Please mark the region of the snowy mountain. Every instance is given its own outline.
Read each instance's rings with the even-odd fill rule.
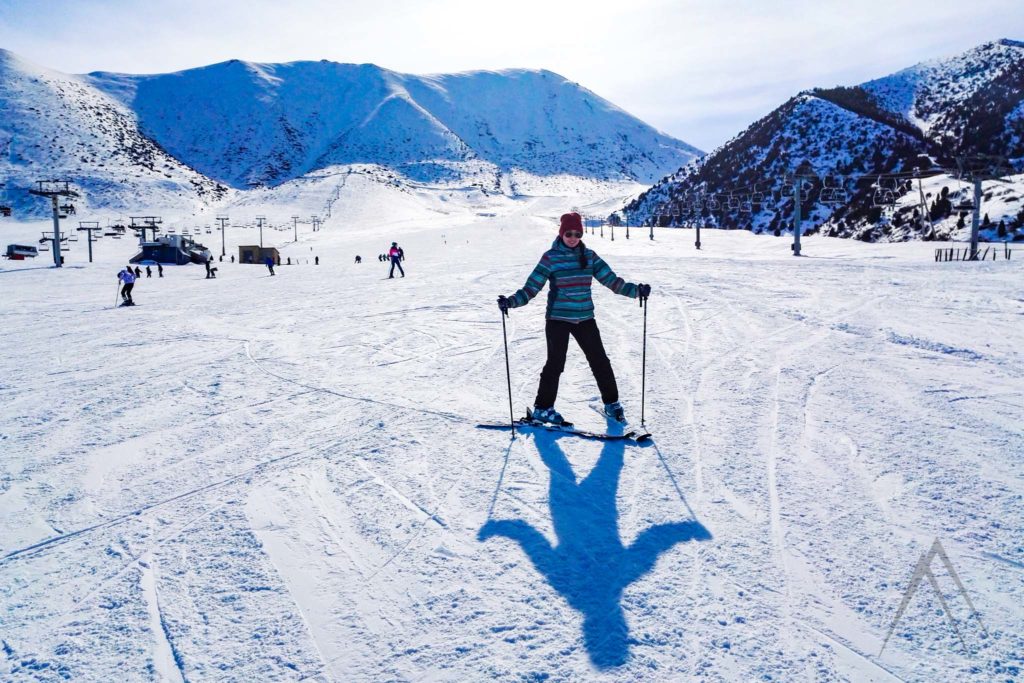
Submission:
[[[792,230],[794,173],[804,176],[803,230],[870,241],[961,237],[969,231],[970,213],[963,209],[974,190],[947,170],[957,167],[956,159],[980,154],[1001,156],[1019,167],[1024,161],[1024,43],[1003,40],[985,44],[953,58],[925,63],[859,86],[812,90],[797,95],[715,151],[668,176],[625,208],[632,220],[684,226],[698,219],[703,225],[775,233]],[[1024,181],[1015,177],[1008,183],[986,182],[982,211],[991,217],[985,238],[1012,239],[1014,228],[1024,228]],[[915,167],[925,178],[920,185],[912,180]],[[881,178],[886,174],[902,174],[903,178]]]
[[[91,73],[86,80],[135,111],[144,130],[175,156],[213,178],[238,188],[279,184],[327,166],[364,163],[390,166],[412,180],[444,182],[476,173],[481,164],[490,168],[499,186],[502,174],[528,173],[539,177],[563,174],[611,180],[631,180],[648,183],[700,154],[699,150],[659,132],[586,89],[548,71],[510,70],[426,76],[403,75],[371,64],[341,64],[327,61],[262,64],[232,61],[170,74],[143,76]]]
[[[39,214],[50,210],[46,202],[25,192],[35,181],[54,178],[68,179],[82,191],[79,206],[151,207],[187,205],[211,201],[224,197],[228,189],[177,160],[139,130],[135,115],[121,103],[93,87],[82,79],[32,64],[0,48],[0,176],[6,184],[3,204],[13,206],[16,214]]]

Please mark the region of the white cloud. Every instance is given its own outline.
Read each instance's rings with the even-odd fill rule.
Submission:
[[[400,71],[420,73],[515,67],[548,68],[580,83],[665,131],[708,150],[803,88],[855,83],[880,76],[923,60],[953,54],[987,40],[1024,37],[1024,15],[1017,0],[934,1],[783,2],[634,0],[630,2],[536,0],[502,3],[468,0],[347,2],[343,0],[229,0],[225,2],[190,0],[139,3],[126,0],[49,2],[42,12],[37,1],[0,0],[0,45],[38,63],[68,72],[103,70],[149,73],[179,70],[234,58],[268,62],[320,59],[360,63],[369,62]]]

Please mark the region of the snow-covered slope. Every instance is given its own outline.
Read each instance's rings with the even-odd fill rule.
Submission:
[[[494,299],[520,286],[552,240],[565,199],[496,197],[479,191],[423,193],[389,182],[384,168],[361,167],[344,177],[335,169],[242,195],[232,207],[227,247],[256,242],[256,229],[237,226],[246,212],[263,213],[287,230],[265,230],[264,242],[282,249],[278,271],[224,261],[210,281],[199,266],[168,267],[135,285],[136,308],[113,308],[115,273],[135,251],[131,243],[103,240],[92,266],[77,246],[59,271],[29,262],[0,262],[0,678],[6,683],[49,681],[564,681],[568,683],[790,681],[1013,681],[1024,671],[1024,530],[1021,395],[1024,384],[1024,261],[933,263],[930,243],[868,244],[816,235],[805,240],[809,259],[791,259],[787,241],[737,231],[706,234],[704,251],[693,250],[691,230],[584,238],[621,277],[653,283],[645,356],[641,347],[644,312],[633,301],[595,287],[598,320],[628,415],[638,422],[644,386],[649,447],[480,430],[475,424],[508,419],[503,326]],[[515,412],[532,400],[545,354],[543,296],[505,319]],[[929,581],[916,590],[883,654],[878,655],[920,556],[938,536],[988,632],[984,633],[938,558],[931,569],[968,647],[961,646]],[[608,427],[590,407],[599,401],[588,363],[574,343],[561,381],[559,410],[589,429]],[[391,280],[374,257],[396,239],[406,252],[405,278]],[[310,216],[334,198],[332,215],[319,233],[300,223],[297,243],[288,216]],[[41,222],[2,225],[15,242],[38,234]]]
[[[143,76],[102,73],[89,74],[89,82],[116,97],[136,111],[145,130],[175,156],[207,174],[239,188],[278,184],[329,165],[364,163],[388,165],[417,180],[443,180],[462,176],[462,163],[485,163],[495,177],[518,172],[538,176],[567,174],[600,179],[649,182],[700,154],[699,150],[659,132],[586,89],[551,72],[518,70],[426,76],[403,75],[372,65],[340,64],[328,61],[263,64],[233,61],[170,74]]]
[[[921,64],[860,86],[812,90],[798,95],[707,156],[666,177],[626,208],[636,219],[683,225],[698,221],[707,226],[774,232],[792,231],[793,203],[791,191],[782,192],[787,176],[798,172],[808,176],[808,196],[803,208],[803,230],[868,240],[963,237],[969,230],[960,219],[968,215],[936,203],[945,191],[966,200],[966,190],[949,172],[936,174],[934,167],[955,168],[957,159],[981,154],[1002,157],[1019,166],[1024,162],[1024,43],[1004,40],[985,44],[956,57]],[[1024,184],[1013,178],[1001,186],[1002,201],[982,206],[993,224],[1003,221],[1008,229],[1003,239],[1013,239],[1015,227],[1024,238]],[[917,219],[906,207],[922,204],[917,185],[908,182],[917,166],[933,177],[934,193],[926,193]],[[878,194],[890,189],[898,202],[880,202]],[[881,174],[906,174],[903,179],[878,179]],[[838,202],[821,201],[828,194],[844,197]],[[747,204],[755,193],[765,201]],[[697,202],[699,209],[686,211]],[[929,214],[930,222],[918,218]]]
[[[178,161],[140,131],[133,113],[118,101],[93,87],[79,77],[67,75],[32,64],[0,48],[0,176],[7,185],[5,202],[13,206],[17,215],[49,212],[48,203],[25,192],[35,181],[56,178],[69,180],[82,191],[80,207],[97,206],[128,209],[156,208],[172,206],[179,209],[217,200],[225,196],[227,189]]]

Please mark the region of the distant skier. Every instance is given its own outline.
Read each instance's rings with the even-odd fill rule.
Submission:
[[[361,262],[361,257],[360,255],[356,255],[355,258],[355,262],[356,264],[360,264]]]
[[[211,259],[212,258],[208,257],[205,259],[206,279],[210,279],[212,277],[211,270]]]
[[[147,279],[152,277],[152,272],[151,267],[147,264],[146,271],[146,275]]]
[[[403,261],[405,260],[405,256],[404,251],[400,246],[398,249],[399,261]]]
[[[319,255],[315,256],[315,265],[319,265]]]
[[[163,276],[163,269],[162,265],[158,261],[157,265],[158,271],[158,275],[161,279]]]
[[[624,410],[620,404],[614,372],[604,348],[595,318],[591,290],[593,278],[617,294],[633,298],[650,296],[650,285],[628,283],[614,273],[605,261],[581,241],[584,233],[581,216],[574,212],[561,215],[559,233],[550,250],[545,252],[523,287],[509,297],[498,296],[498,306],[504,314],[508,309],[526,305],[550,281],[547,306],[545,331],[547,346],[547,359],[541,374],[532,414],[535,419],[554,424],[561,424],[565,420],[554,408],[561,374],[564,370],[569,336],[573,336],[586,356],[601,393],[605,415],[620,422],[625,421]]]
[[[132,291],[136,278],[136,276],[131,267],[127,267],[118,273],[118,279],[122,284],[121,293],[122,305],[131,306],[135,305],[132,296]]]
[[[136,278],[140,278],[142,274],[141,270],[137,265],[134,270],[134,275],[135,273]]]
[[[388,255],[390,259],[391,265],[389,274],[389,278],[393,278],[394,269],[397,266],[403,278],[405,277],[404,270],[401,265],[400,261],[401,261],[402,250],[398,247],[396,242],[392,242]]]
[[[275,276],[274,267],[274,259],[269,256],[265,258],[265,264],[268,269],[271,276]]]

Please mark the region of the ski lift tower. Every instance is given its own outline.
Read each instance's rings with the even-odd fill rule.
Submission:
[[[61,260],[60,247],[61,241],[59,220],[62,216],[58,197],[64,197],[75,198],[81,195],[70,188],[70,182],[57,180],[41,180],[36,182],[36,189],[30,189],[29,194],[51,198],[54,230],[53,243],[53,254],[55,267],[61,267]]]
[[[980,208],[982,196],[982,180],[1001,180],[1004,176],[1015,172],[1004,157],[977,154],[970,157],[961,157],[956,160],[962,176],[969,178],[973,181],[974,194],[972,224],[970,252],[969,260],[978,260],[978,247],[981,218]]]
[[[89,262],[92,263],[93,261],[92,244],[100,238],[94,236],[94,232],[99,232],[102,230],[99,226],[99,221],[80,221],[78,231],[82,232],[83,231],[88,233],[88,246]]]
[[[225,240],[226,230],[226,226],[229,221],[229,216],[225,215],[218,215],[216,219],[220,224],[220,230],[222,234],[222,257],[226,255],[226,244]]]
[[[263,249],[263,228],[264,224],[267,220],[265,216],[260,215],[256,217],[257,224],[260,232],[260,248]]]
[[[147,231],[152,230],[153,232],[152,241],[156,241],[156,233],[162,223],[162,218],[155,216],[131,216],[129,228],[136,232],[140,239],[140,244],[147,241],[146,236]]]
[[[291,218],[292,218],[293,222],[294,236],[294,241],[296,242],[298,241],[297,234],[297,224],[300,217],[294,214]]]

